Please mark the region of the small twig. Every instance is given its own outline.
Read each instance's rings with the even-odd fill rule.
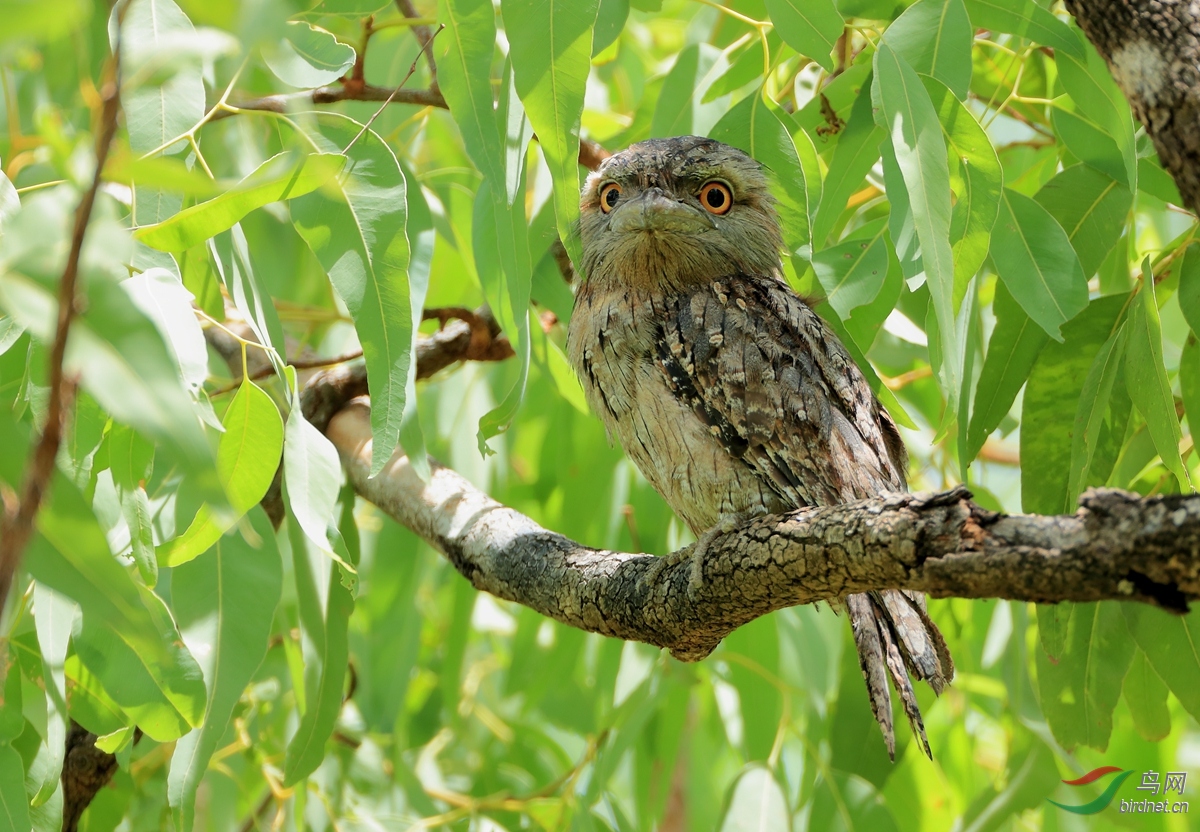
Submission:
[[[411,28],[421,45],[421,50],[425,54],[430,73],[430,90],[439,91],[436,62],[432,48],[432,42],[433,36],[426,25],[414,23]],[[397,7],[404,16],[412,20],[418,20],[423,19],[410,0],[396,0]]]
[[[297,358],[288,361],[287,365],[299,370],[316,369],[334,366],[361,358],[363,354],[361,349],[333,357]],[[235,381],[214,390],[208,394],[211,399],[228,393],[238,389],[245,380],[256,381],[274,374],[275,370],[273,365],[267,365],[239,378]]]
[[[394,90],[364,125],[343,151],[343,155],[348,153],[351,148],[371,126],[378,117],[404,86],[416,71],[418,56],[412,63],[408,71]],[[444,29],[444,25],[439,25],[438,29],[433,32],[425,46],[429,46],[431,41]],[[368,18],[368,23],[364,25],[369,29],[370,22],[374,18]],[[361,68],[356,63],[356,72],[361,72]],[[355,77],[361,83],[361,74]],[[364,52],[365,47],[368,34],[364,40]]]
[[[96,166],[92,182],[77,208],[68,257],[60,282],[58,297],[58,317],[49,362],[49,395],[45,425],[25,469],[24,481],[19,498],[5,498],[4,512],[0,520],[0,609],[1,613],[22,554],[32,533],[34,520],[52,476],[68,409],[72,400],[75,382],[65,377],[64,368],[65,349],[70,328],[75,313],[76,293],[81,252],[110,148],[116,131],[119,106],[120,40],[120,20],[123,12],[118,12],[117,39],[107,69],[103,87],[99,134],[96,143]]]

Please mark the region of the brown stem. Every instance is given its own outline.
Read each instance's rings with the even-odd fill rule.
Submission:
[[[100,124],[96,142],[96,166],[92,182],[76,210],[68,258],[59,284],[57,324],[49,361],[49,393],[45,424],[26,465],[23,484],[18,498],[5,500],[4,512],[0,519],[0,610],[1,614],[22,555],[32,533],[34,521],[52,476],[68,410],[72,402],[75,382],[66,378],[63,365],[69,331],[76,312],[76,293],[81,252],[102,177],[104,167],[116,130],[119,107],[120,35],[105,71],[106,76],[102,86]]]

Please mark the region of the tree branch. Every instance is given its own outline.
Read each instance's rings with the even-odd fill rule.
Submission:
[[[494,501],[451,470],[432,462],[432,480],[423,482],[400,454],[370,480],[371,436],[369,405],[359,398],[333,416],[327,431],[357,492],[441,551],[476,588],[524,605],[573,627],[668,648],[681,660],[703,659],[733,629],[773,610],[883,588],[913,589],[937,597],[998,598],[1037,602],[1134,600],[1181,612],[1200,595],[1200,494],[1142,498],[1116,490],[1088,491],[1074,516],[1000,515],[977,506],[963,487],[935,494],[905,494],[760,518],[712,540],[694,577],[691,560],[595,550],[539,526],[529,518]]]
[[[1200,18],[1188,0],[1065,0],[1067,9],[1107,63],[1115,81],[1128,100],[1135,116],[1145,125],[1166,170],[1173,176],[1185,205],[1194,212],[1200,211]]]
[[[436,62],[432,48],[432,34],[427,26],[414,24],[411,28],[425,55],[430,73],[430,90],[434,92],[438,91],[437,69]],[[416,9],[411,0],[396,0],[396,5],[400,12],[408,19],[418,19],[422,17]]]

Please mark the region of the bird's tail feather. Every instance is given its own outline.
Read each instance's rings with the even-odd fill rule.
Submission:
[[[895,744],[890,693],[887,678],[891,677],[913,731],[927,755],[931,753],[920,712],[909,676],[928,682],[937,694],[953,677],[953,664],[943,636],[929,617],[922,594],[897,590],[849,595],[845,600],[873,713],[881,728],[890,756],[894,760]]]

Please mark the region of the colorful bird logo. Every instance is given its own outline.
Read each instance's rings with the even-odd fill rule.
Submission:
[[[1076,779],[1062,781],[1065,785],[1074,786],[1080,786],[1092,783],[1101,778],[1116,772],[1121,772],[1118,776],[1114,778],[1100,795],[1087,803],[1080,805],[1068,805],[1049,800],[1054,805],[1069,812],[1082,815],[1098,813],[1106,808],[1112,801],[1119,787],[1133,772],[1123,770],[1115,766],[1104,766],[1095,769]]]

